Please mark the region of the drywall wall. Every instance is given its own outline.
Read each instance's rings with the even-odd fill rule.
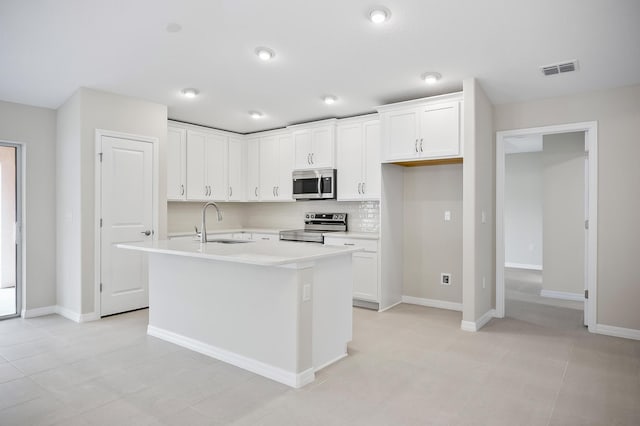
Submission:
[[[493,107],[477,80],[471,78],[463,81],[464,105],[463,117],[464,149],[463,180],[463,329],[475,329],[483,325],[476,322],[486,319],[495,304],[495,151],[493,123]]]
[[[534,152],[516,153],[505,155],[504,212],[505,266],[510,267],[519,267],[533,269],[543,269],[543,191],[542,152]]]
[[[62,308],[74,312],[79,313],[81,309],[81,267],[78,261],[81,257],[81,227],[80,184],[81,180],[80,169],[81,123],[81,94],[77,92],[57,111],[56,164],[56,228],[57,232],[56,247],[56,283],[57,305]]]
[[[56,166],[55,162],[56,112],[52,110],[5,102],[0,101],[0,140],[23,143],[26,162],[24,173],[24,192],[26,197],[23,201],[25,220],[23,227],[25,245],[24,249],[23,284],[24,282],[22,308],[27,310],[56,305],[55,273],[56,251],[56,219],[55,198]]]
[[[637,163],[640,153],[640,85],[595,92],[499,106],[495,106],[494,123],[495,131],[521,129],[552,125],[590,121],[598,121],[598,222],[597,323],[605,325],[640,330],[640,310],[637,302],[640,298],[637,269],[637,249],[640,238],[640,223],[637,219],[640,208],[638,189],[640,182],[640,168]]]
[[[73,235],[58,244],[59,250],[58,294],[60,298],[75,300],[80,290],[80,305],[63,303],[66,308],[77,314],[91,314],[97,311],[94,303],[95,269],[95,166],[96,160],[95,131],[99,129],[135,135],[156,137],[159,141],[159,197],[156,201],[159,211],[157,230],[159,238],[166,237],[166,163],[167,109],[164,105],[89,89],[81,88],[62,106],[58,124],[68,136],[69,142],[64,142],[58,156],[70,156],[62,165],[71,169],[58,172],[66,177],[58,186],[58,201],[63,204],[65,211],[58,223],[60,233],[67,227],[71,227]]]
[[[14,287],[16,284],[16,255],[15,244],[16,202],[16,148],[10,147],[0,146],[0,254],[0,288]]]
[[[585,215],[584,200],[584,165],[585,159],[584,155],[585,137],[584,132],[576,132],[548,135],[543,136],[543,221],[544,225],[543,234],[544,243],[542,285],[544,290],[572,293],[583,293],[585,286],[584,278],[585,256],[585,238],[584,221]]]
[[[413,297],[458,303],[462,303],[462,164],[457,164],[416,167],[404,168],[404,223],[403,242],[404,258],[403,295]],[[440,285],[440,273],[451,273],[450,285]],[[449,212],[450,220],[445,220],[445,212]]]

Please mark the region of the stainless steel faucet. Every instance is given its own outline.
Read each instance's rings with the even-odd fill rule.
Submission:
[[[212,206],[216,208],[217,214],[217,218],[218,222],[222,221],[222,213],[215,202],[208,202],[203,205],[202,211],[202,217],[201,230],[200,239],[201,243],[207,243],[206,220],[206,213],[207,207]]]

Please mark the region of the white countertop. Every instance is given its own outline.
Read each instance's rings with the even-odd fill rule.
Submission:
[[[360,251],[360,248],[337,246],[328,246],[316,243],[293,242],[287,241],[252,241],[236,244],[224,244],[210,242],[202,245],[199,241],[175,239],[173,240],[162,240],[138,243],[130,243],[116,244],[120,248],[155,253],[240,263],[267,266],[278,266],[313,261],[318,259]]]
[[[207,235],[211,236],[216,234],[237,233],[251,233],[274,234],[279,234],[280,231],[285,229],[263,228],[231,228],[229,229],[217,229],[207,230]],[[168,233],[168,237],[195,236],[195,232],[193,229],[192,231],[176,232],[172,232]],[[291,228],[285,228],[288,229],[293,229]]]

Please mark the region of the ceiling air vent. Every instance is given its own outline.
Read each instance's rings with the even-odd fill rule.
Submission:
[[[570,61],[551,65],[549,65],[540,67],[542,72],[545,76],[549,76],[558,74],[563,73],[576,71],[578,68],[578,64],[577,60]]]

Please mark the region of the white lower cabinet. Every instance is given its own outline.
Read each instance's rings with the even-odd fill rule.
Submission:
[[[353,293],[354,305],[359,301],[369,302],[374,305],[369,307],[379,307],[380,301],[380,284],[379,275],[378,244],[378,240],[352,238],[346,237],[330,237],[325,237],[325,245],[344,246],[353,246],[364,249],[364,251],[352,253],[353,275]]]
[[[279,240],[279,235],[277,234],[261,233],[257,233],[253,232],[252,235],[251,239],[253,240],[260,241],[260,240],[265,241],[275,241]]]

